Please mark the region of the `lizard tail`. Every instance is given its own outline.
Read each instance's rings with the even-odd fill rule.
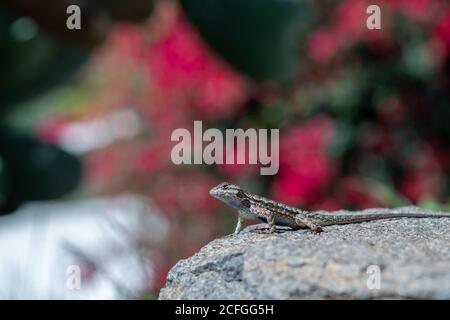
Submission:
[[[316,220],[322,222],[319,224],[323,226],[337,224],[347,224],[371,221],[374,220],[390,219],[407,217],[408,218],[450,218],[450,213],[440,212],[423,212],[423,209],[412,207],[401,208],[392,210],[386,209],[367,209],[359,212],[343,211],[328,213],[312,212],[312,218],[319,215],[321,216]]]

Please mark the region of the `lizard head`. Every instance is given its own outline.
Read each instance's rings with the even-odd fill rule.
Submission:
[[[243,212],[249,212],[251,206],[251,202],[246,192],[239,187],[235,185],[225,182],[223,182],[210,190],[210,195],[222,201],[230,206]]]

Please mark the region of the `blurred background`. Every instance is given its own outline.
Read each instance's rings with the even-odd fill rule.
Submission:
[[[450,130],[450,4],[444,0],[339,0],[211,0],[139,0],[121,1],[47,0],[43,1],[0,0],[0,214],[0,298],[155,298],[171,266],[180,259],[190,256],[210,240],[233,231],[236,214],[209,196],[208,189],[225,180],[288,204],[312,210],[357,209],[415,204],[449,212]],[[192,128],[194,120],[202,120],[204,128],[280,128],[280,170],[276,176],[260,176],[258,165],[173,165],[170,158],[172,131],[177,128]],[[366,29],[366,8],[373,3],[381,7],[381,30]],[[81,7],[81,30],[66,29],[67,7],[73,3]],[[80,266],[82,277],[81,290],[67,284],[71,265]]]

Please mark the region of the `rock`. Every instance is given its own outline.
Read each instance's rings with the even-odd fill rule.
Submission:
[[[278,227],[275,234],[265,234],[266,224],[254,225],[246,228],[238,235],[229,235],[211,242],[190,258],[178,262],[168,274],[166,285],[160,292],[159,299],[375,299],[379,298],[410,299],[450,299],[450,219],[416,218],[400,218],[402,219],[382,220],[356,224],[326,227],[324,232],[315,234],[307,230],[292,231],[285,228]],[[425,211],[424,209],[407,207],[396,210],[414,210]]]

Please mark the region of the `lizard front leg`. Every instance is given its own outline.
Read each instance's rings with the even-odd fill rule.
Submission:
[[[269,226],[269,231],[267,232],[271,234],[275,232],[275,227],[276,229],[275,222],[275,218],[274,214],[270,213],[267,216],[267,222]]]
[[[238,220],[235,230],[234,234],[237,234],[241,231],[243,227],[244,217],[243,217],[240,215],[238,215]]]
[[[300,215],[297,215],[295,218],[295,222],[300,226],[305,226],[313,231],[313,232],[318,233],[322,232],[323,230],[322,228],[311,219]]]

